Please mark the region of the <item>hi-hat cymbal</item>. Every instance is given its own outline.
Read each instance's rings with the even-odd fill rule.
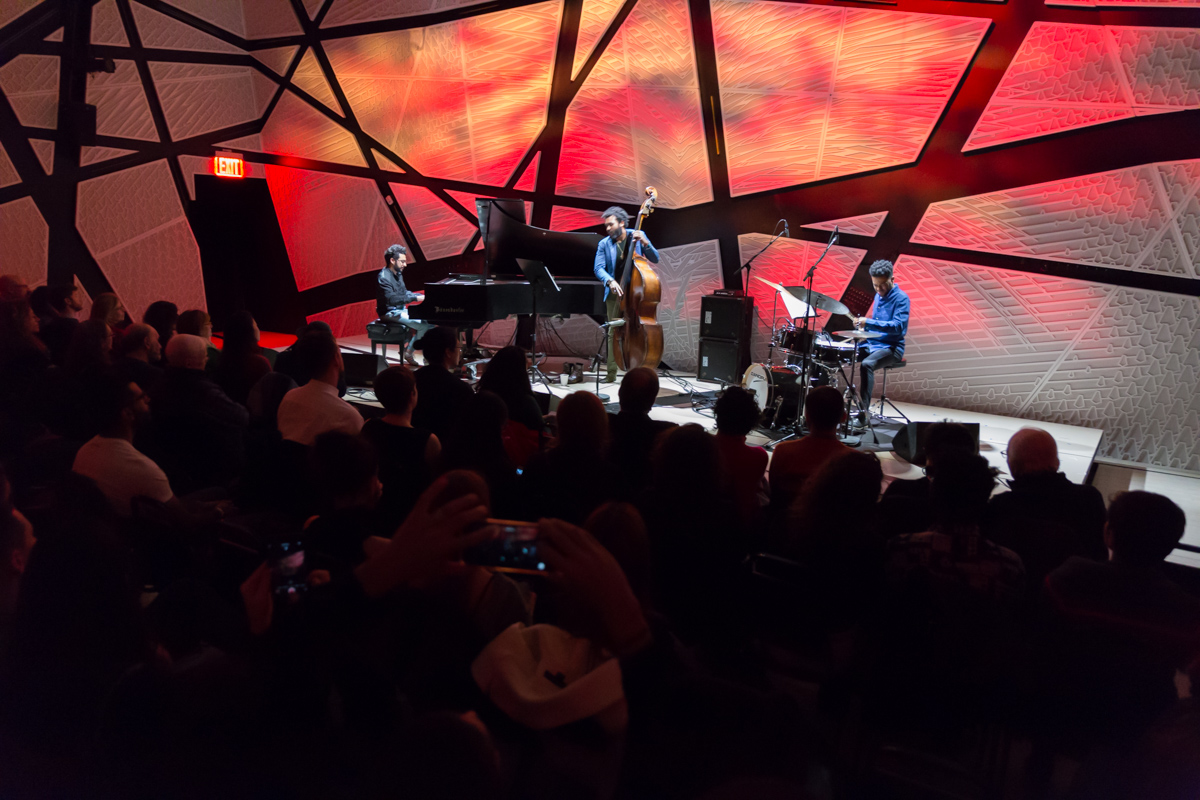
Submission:
[[[752,276],[756,279],[776,289],[791,319],[818,316],[816,310],[797,298],[783,286],[765,279],[758,276]]]
[[[832,297],[815,291],[811,292],[811,298],[806,286],[785,286],[785,290],[803,302],[807,302],[814,308],[836,314],[850,316],[850,311],[847,306]]]
[[[880,338],[885,334],[881,333],[854,329],[856,330],[847,330],[834,332],[830,335],[852,339],[865,340]]]

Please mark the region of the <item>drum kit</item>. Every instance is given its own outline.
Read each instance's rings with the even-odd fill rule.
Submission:
[[[803,286],[785,286],[754,276],[774,289],[793,323],[799,320],[809,324],[787,324],[778,329],[773,325],[767,362],[752,364],[744,373],[742,386],[754,395],[763,414],[763,424],[771,428],[790,431],[788,438],[800,435],[803,425],[803,404],[808,390],[820,386],[831,386],[842,391],[848,411],[863,410],[856,386],[860,344],[865,340],[878,338],[883,334],[859,330],[845,330],[832,333],[814,331],[809,320],[822,311],[832,314],[850,316],[851,310],[838,300]],[[775,349],[782,354],[783,364],[775,363]],[[848,425],[842,433],[848,434]]]

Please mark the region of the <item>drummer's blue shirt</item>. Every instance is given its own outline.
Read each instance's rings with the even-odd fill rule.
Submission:
[[[904,342],[908,326],[910,310],[910,300],[906,293],[894,284],[891,290],[883,296],[876,295],[871,314],[864,326],[865,330],[879,332],[885,334],[881,338],[866,340],[866,346],[872,352],[887,347],[894,348],[897,354],[902,357],[904,353]]]

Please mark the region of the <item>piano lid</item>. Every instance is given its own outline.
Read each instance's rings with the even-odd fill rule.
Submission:
[[[476,200],[480,215],[480,228],[483,235],[487,272],[491,274],[524,274],[525,270],[518,264],[518,259],[543,263],[556,278],[592,277],[595,254],[601,235],[597,233],[561,232],[547,230],[524,224],[524,202],[510,199],[488,200],[480,198]]]

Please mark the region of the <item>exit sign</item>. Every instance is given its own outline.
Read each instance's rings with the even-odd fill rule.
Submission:
[[[213,164],[213,174],[217,176],[237,178],[242,178],[244,175],[244,163],[243,159],[240,155],[231,153],[219,153],[214,157]]]

